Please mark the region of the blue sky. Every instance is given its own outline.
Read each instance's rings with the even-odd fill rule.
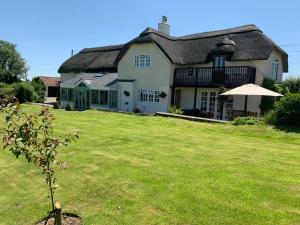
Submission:
[[[300,75],[300,17],[299,12],[300,0],[273,1],[253,0],[249,1],[233,0],[217,0],[211,1],[189,0],[153,0],[149,1],[141,0],[124,1],[110,0],[25,0],[1,0],[0,25],[0,39],[17,44],[17,49],[27,61],[30,67],[29,78],[40,75],[57,75],[57,68],[70,56],[72,48],[77,52],[86,47],[93,47],[105,45],[125,43],[132,39],[149,26],[156,29],[162,15],[166,15],[171,26],[171,35],[177,36],[255,23],[260,28],[289,54],[289,76]]]

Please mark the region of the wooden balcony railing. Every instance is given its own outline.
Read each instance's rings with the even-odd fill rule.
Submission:
[[[176,68],[174,76],[174,86],[179,87],[217,87],[222,86],[231,88],[239,86],[244,84],[251,83],[255,83],[256,69],[252,67],[246,66],[234,66],[230,67],[223,67],[219,68],[209,67],[204,67],[182,68]]]

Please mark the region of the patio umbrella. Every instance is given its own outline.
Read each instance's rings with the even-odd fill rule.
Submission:
[[[222,96],[237,95],[244,95],[245,97],[244,111],[246,114],[247,110],[247,106],[248,96],[274,96],[272,97],[284,96],[276,92],[266,89],[254,84],[245,84],[247,85],[243,85],[228,91],[221,94]]]

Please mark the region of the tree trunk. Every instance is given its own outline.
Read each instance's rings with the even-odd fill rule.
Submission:
[[[62,213],[62,208],[60,203],[58,201],[55,205],[55,225],[62,225],[62,215],[61,211]]]
[[[52,206],[52,210],[55,210],[54,201],[53,191],[52,184],[52,179],[51,175],[50,166],[51,165],[47,164],[47,173],[49,182],[48,182],[50,194],[51,202]]]

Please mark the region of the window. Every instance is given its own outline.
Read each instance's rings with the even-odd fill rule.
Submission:
[[[215,70],[219,70],[223,68],[225,65],[225,60],[224,56],[215,56],[214,59],[213,66]]]
[[[108,105],[108,91],[100,91],[100,105]]]
[[[200,110],[204,112],[207,111],[207,102],[208,98],[207,100],[208,92],[201,92],[201,99]]]
[[[140,101],[143,102],[150,102],[159,103],[160,97],[159,98],[160,91],[158,90],[140,90]]]
[[[69,88],[68,91],[68,101],[73,101],[74,99],[74,89]]]
[[[215,111],[216,96],[216,92],[210,92],[209,101],[209,112],[210,112],[214,113]]]
[[[148,91],[146,90],[141,90],[140,93],[140,100],[141,102],[145,102],[148,101]]]
[[[149,102],[153,102],[154,100],[154,91],[148,91],[148,95],[149,99],[148,98]]]
[[[91,104],[99,104],[99,90],[92,90],[91,93]]]
[[[134,61],[134,66],[137,68],[141,68],[150,67],[151,65],[151,60],[150,55],[138,55],[140,56],[135,56]]]
[[[135,56],[135,67],[139,67],[139,56]]]
[[[67,93],[68,95],[67,90],[69,89],[65,88],[61,88],[61,100],[67,100]]]
[[[159,94],[160,96],[160,91],[156,91],[158,90],[154,91],[154,102],[158,102],[157,103],[159,102],[159,96],[160,98]]]
[[[110,107],[112,108],[116,108],[117,106],[117,91],[113,90],[111,91],[110,92]]]
[[[279,64],[278,60],[273,60],[272,63],[272,79],[275,80],[278,78],[278,64]]]

